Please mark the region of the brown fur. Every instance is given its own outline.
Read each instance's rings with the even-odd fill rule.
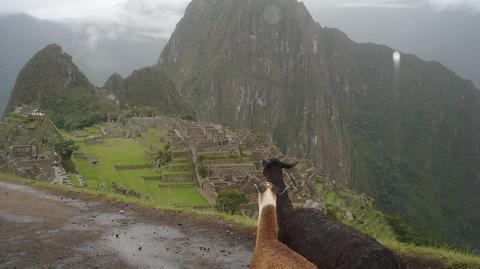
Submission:
[[[272,205],[268,205],[263,208],[258,225],[257,232],[257,237],[255,251],[250,267],[253,269],[317,269],[316,266],[297,253],[290,249],[285,245],[278,241],[278,229],[276,212],[276,208]]]

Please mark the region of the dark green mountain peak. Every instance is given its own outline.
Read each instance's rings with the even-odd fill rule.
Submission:
[[[69,129],[81,128],[103,120],[107,112],[115,108],[97,98],[94,87],[86,77],[72,61],[72,57],[68,54],[63,52],[63,50],[58,44],[52,44],[47,46],[36,54],[27,63],[18,75],[16,83],[11,95],[7,109],[7,113],[14,111],[15,107],[27,104],[36,103],[40,106],[59,127]]]
[[[118,96],[123,90],[123,80],[122,76],[116,73],[115,73],[111,75],[106,82],[105,81],[104,87],[107,91],[114,94]]]
[[[186,116],[186,115],[193,116],[193,109],[178,95],[175,84],[164,72],[157,68],[153,67],[146,67],[139,70],[134,71],[131,75],[124,79],[119,74],[113,74],[105,83],[104,88],[110,93],[114,94],[118,100],[121,108],[146,107],[154,108],[163,113]]]
[[[43,109],[52,97],[62,95],[67,88],[80,87],[93,90],[93,87],[85,76],[72,61],[72,57],[68,54],[63,52],[63,49],[58,44],[50,44],[40,51],[36,53],[34,57],[30,59],[20,73],[18,77],[7,107],[7,112],[13,111],[16,106],[27,104],[34,102],[38,103]]]

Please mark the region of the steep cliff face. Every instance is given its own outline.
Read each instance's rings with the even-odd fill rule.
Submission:
[[[424,62],[412,55],[401,55],[401,61],[395,65],[392,57],[394,50],[385,46],[355,43],[338,30],[325,28],[314,22],[302,3],[292,0],[192,0],[161,56],[157,67],[166,71],[177,84],[179,93],[193,104],[200,119],[219,122],[232,127],[248,127],[263,133],[287,153],[311,159],[324,171],[339,181],[371,194],[385,211],[398,212],[418,230],[433,237],[456,244],[480,245],[480,210],[474,206],[480,204],[479,138],[475,135],[480,131],[478,118],[480,105],[479,93],[470,82],[461,79],[440,64]]]
[[[159,68],[165,70],[175,80],[182,95],[193,103],[199,119],[223,123],[234,128],[247,127],[265,134],[279,146],[284,152],[311,159],[324,171],[344,182],[350,182],[349,145],[345,125],[340,116],[338,107],[328,86],[328,74],[323,63],[325,53],[313,41],[314,37],[321,39],[323,34],[319,25],[313,21],[305,7],[295,1],[287,0],[255,1],[239,0],[211,1],[193,1],[189,6],[184,17],[179,23],[171,39],[160,57]]]
[[[88,80],[85,76],[72,61],[72,57],[63,51],[59,45],[51,44],[35,54],[33,58],[29,60],[18,76],[8,104],[6,112],[13,112],[16,106],[37,103],[42,110],[46,112],[56,125],[62,128],[71,129],[82,128],[103,120],[106,112],[114,108],[98,99],[95,94],[94,86]]]

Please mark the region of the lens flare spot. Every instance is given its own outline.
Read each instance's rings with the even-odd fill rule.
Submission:
[[[267,23],[271,24],[275,24],[279,23],[282,17],[282,12],[279,7],[278,7],[275,5],[269,5],[271,6],[267,6],[264,11],[264,18]]]
[[[401,53],[397,51],[396,50],[393,54],[393,60],[396,65],[400,64],[401,60]]]

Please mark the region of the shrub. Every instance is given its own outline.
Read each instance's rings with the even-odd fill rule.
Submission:
[[[161,150],[158,152],[157,159],[159,162],[160,166],[164,167],[165,165],[166,167],[167,163],[171,162],[173,159],[172,153],[167,150]]]
[[[68,140],[63,141],[56,144],[55,145],[54,147],[57,154],[61,157],[62,161],[69,161],[71,158],[74,151],[79,149],[79,148],[72,139],[68,139]]]
[[[76,169],[75,164],[71,159],[72,155],[74,151],[79,149],[79,148],[72,139],[70,139],[58,143],[54,146],[56,153],[60,155],[61,160],[61,164],[64,169],[68,172],[75,172]]]
[[[75,173],[76,171],[76,165],[74,161],[70,159],[70,160],[67,161],[61,160],[61,164],[63,168],[64,168],[66,172],[71,173]]]
[[[208,169],[206,167],[202,166],[199,168],[199,172],[200,176],[204,178],[208,176]]]
[[[216,202],[216,206],[215,206],[218,211],[223,212],[230,214],[236,214],[240,213],[240,209],[241,205],[246,203],[248,202],[246,194],[239,190],[234,189],[232,190],[227,190],[221,191],[218,195]]]
[[[412,227],[405,222],[399,215],[395,214],[396,215],[387,215],[386,218],[389,225],[393,230],[398,241],[405,243],[413,244],[419,246],[437,246],[438,244],[434,240],[430,239],[425,236],[418,233],[414,231]]]
[[[335,208],[335,206],[328,204],[326,206],[326,213],[325,211],[326,215],[327,215],[331,218],[335,220],[338,220]]]
[[[193,121],[195,120],[195,116],[189,113],[188,113],[184,115],[182,115],[179,117],[183,120],[189,121]]]

